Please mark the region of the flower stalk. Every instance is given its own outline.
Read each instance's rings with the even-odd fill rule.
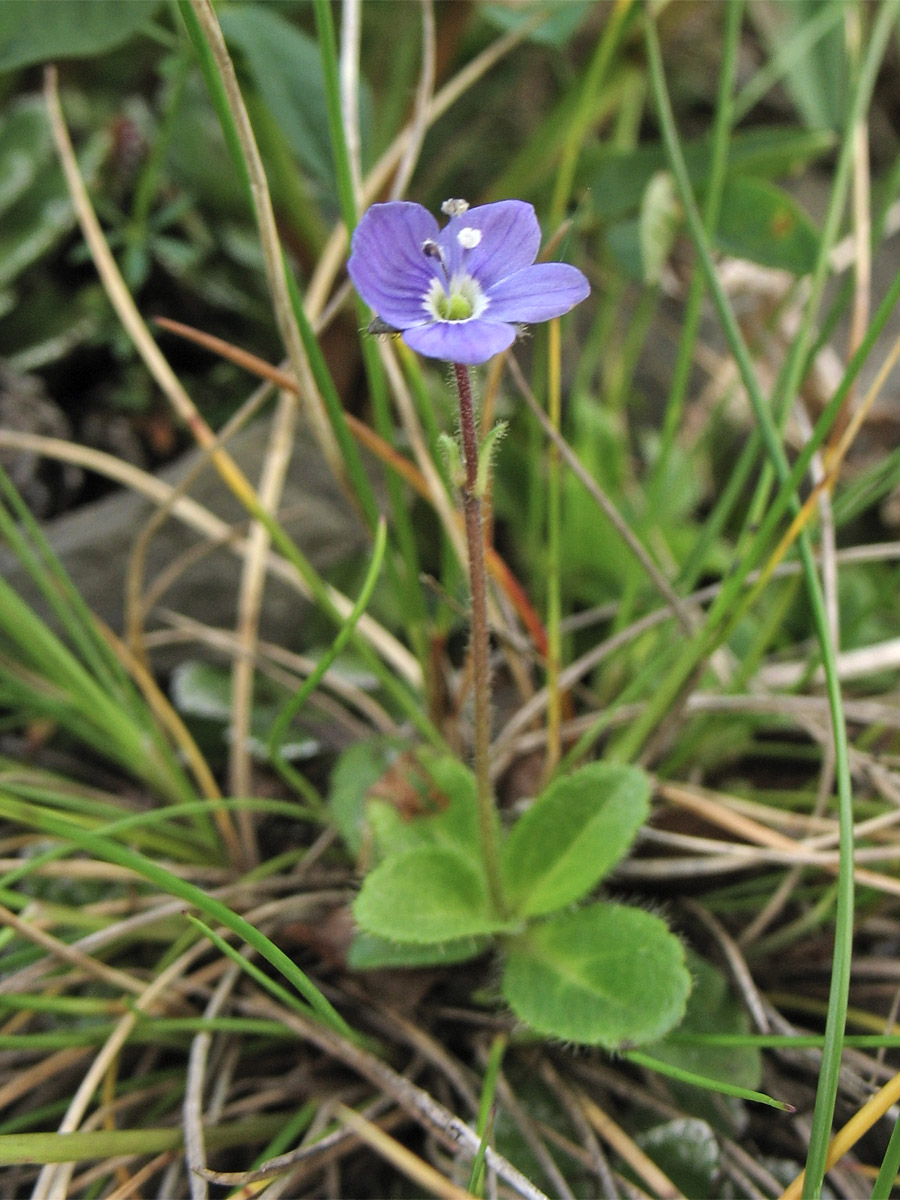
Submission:
[[[487,587],[481,498],[478,482],[478,442],[470,379],[466,364],[453,363],[459,398],[460,421],[465,471],[465,482],[463,492],[465,522],[468,550],[471,605],[471,646],[474,700],[474,767],[476,779],[480,841],[491,903],[495,911],[502,915],[506,909],[499,866],[494,797],[489,773],[491,684],[487,603]]]

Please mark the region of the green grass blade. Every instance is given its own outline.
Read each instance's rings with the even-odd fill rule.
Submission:
[[[786,1102],[778,1100],[764,1093],[734,1085],[680,1068],[638,1051],[628,1051],[623,1054],[624,1058],[636,1064],[680,1082],[706,1090],[769,1106],[785,1112],[795,1112],[794,1106]]]
[[[386,544],[386,522],[381,518],[377,527],[371,562],[357,600],[328,651],[321,655],[315,668],[298,691],[281,710],[272,726],[268,744],[270,760],[284,780],[316,807],[321,808],[321,799],[305,778],[292,768],[282,754],[282,746],[291,722],[350,640],[356,625],[369,603],[382,566]]]
[[[822,1067],[816,1099],[806,1172],[805,1195],[815,1196],[820,1193],[839,1077],[841,1048],[846,1013],[852,949],[854,887],[853,874],[852,796],[847,741],[834,646],[829,633],[823,598],[807,536],[801,535],[799,540],[804,576],[822,654],[833,730],[838,792],[840,839],[840,863],[833,963]],[[754,370],[716,272],[703,226],[695,205],[680,148],[663,73],[660,49],[653,22],[648,19],[645,25],[651,75],[666,146],[697,251],[727,337],[751,399],[772,466],[783,484],[791,475],[769,411],[759,391]],[[886,0],[877,13],[852,107],[852,118],[845,146],[851,140],[853,128],[865,108],[893,21],[900,6],[893,0]],[[803,362],[803,339],[799,339],[788,365]],[[824,278],[824,265],[821,278],[813,276],[813,297]],[[830,246],[827,227],[823,240],[822,259]],[[787,382],[796,383],[790,368],[783,375]],[[816,311],[811,299],[808,314]]]
[[[196,908],[212,921],[225,925],[250,945],[288,980],[308,1003],[311,1011],[321,1022],[342,1036],[356,1040],[356,1035],[321,992],[284,952],[246,920],[196,886],[180,878],[141,854],[105,836],[88,832],[78,826],[54,816],[21,806],[23,823],[32,825],[55,837],[70,841],[93,857],[131,869],[169,895],[177,896]]]

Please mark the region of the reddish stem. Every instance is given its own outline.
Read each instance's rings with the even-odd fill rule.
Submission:
[[[489,773],[491,688],[487,604],[487,583],[481,499],[478,493],[478,441],[469,374],[465,364],[453,364],[458,389],[461,431],[466,477],[463,492],[465,521],[468,549],[471,602],[471,645],[474,699],[474,763],[477,787],[479,826],[483,859],[493,908],[500,915],[505,911],[497,848],[494,796]]]

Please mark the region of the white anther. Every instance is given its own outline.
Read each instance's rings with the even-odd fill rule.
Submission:
[[[455,198],[457,199],[449,199],[443,202],[441,206],[441,211],[446,215],[450,217],[459,217],[465,214],[469,208],[469,204],[466,200]]]

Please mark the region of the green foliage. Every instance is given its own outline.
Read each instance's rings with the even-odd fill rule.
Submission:
[[[43,103],[35,98],[25,97],[11,106],[0,122],[0,289],[12,289],[26,271],[56,247],[75,225],[75,217],[61,169],[55,158]],[[95,179],[107,152],[107,139],[101,134],[90,139],[80,156],[80,167],[88,184]],[[72,314],[65,314],[65,325],[72,325]]]
[[[660,171],[651,178],[642,198],[638,226],[643,282],[648,285],[659,284],[663,266],[668,259],[675,242],[681,219],[681,210],[672,179],[668,172]]]
[[[613,1047],[654,1038],[679,1020],[690,985],[680,945],[657,916],[616,905],[595,904],[546,919],[585,897],[627,851],[649,810],[649,782],[637,767],[594,763],[552,783],[513,825],[502,846],[501,863],[507,913],[493,909],[480,853],[475,781],[457,760],[428,753],[410,761],[404,776],[391,778],[398,794],[411,784],[420,810],[440,806],[431,814],[404,818],[396,805],[371,799],[366,810],[380,861],[366,877],[352,910],[361,930],[350,954],[355,966],[419,965],[461,960],[483,952],[486,934],[494,938],[505,960],[502,991],[515,1013],[536,1030],[568,1039]],[[342,764],[332,798],[345,813],[347,766]],[[642,977],[652,961],[653,988]],[[365,771],[372,761],[363,757],[359,764]]]
[[[818,232],[798,202],[770,180],[826,152],[834,142],[831,134],[769,129],[751,130],[735,135],[730,145],[714,240],[717,248],[734,256],[801,275],[812,271],[818,248]],[[651,145],[625,151],[603,150],[589,179],[592,209],[605,226],[604,240],[616,261],[630,278],[654,284],[679,232],[683,231],[684,216],[661,148]],[[684,145],[685,159],[696,195],[703,201],[711,181],[711,143],[702,139]]]
[[[386,969],[398,967],[405,968],[451,965],[469,960],[481,954],[489,945],[489,938],[466,937],[438,942],[417,943],[393,941],[359,930],[350,946],[347,957],[348,966],[357,970]]]
[[[696,1118],[679,1118],[654,1126],[634,1139],[640,1147],[661,1169],[684,1196],[711,1196],[717,1193],[717,1176],[722,1156],[721,1148],[713,1130],[707,1122]]]
[[[489,3],[481,5],[481,14],[491,24],[504,31],[512,31],[523,27],[541,14],[544,18],[528,35],[529,40],[551,46],[560,47],[569,41],[589,14],[592,7],[592,0],[570,0],[566,3],[549,6],[541,0],[531,0],[514,6]]]
[[[832,21],[811,43],[792,57],[790,69],[785,76],[785,85],[809,127],[840,130],[847,111],[849,88],[848,40],[841,25]],[[832,0],[824,4],[821,0],[783,0],[772,13],[774,20],[767,28],[768,39],[774,48],[787,41],[799,40],[812,29],[814,23],[826,16],[825,10],[841,7]]]
[[[385,774],[397,755],[397,748],[392,742],[376,739],[365,739],[351,746],[340,756],[331,775],[329,793],[329,808],[332,819],[349,850],[356,856],[360,855],[367,838],[366,804],[368,793]]]
[[[888,561],[893,504],[878,507],[900,482],[890,411],[878,410],[834,487],[841,652],[866,649],[875,665],[858,678],[854,659],[840,660],[843,690],[855,723],[843,730],[834,638],[822,616],[814,563],[753,593],[748,571],[763,568],[807,486],[808,457],[826,444],[842,398],[867,387],[852,363],[803,446],[784,433],[817,339],[846,347],[839,325],[853,289],[821,302],[835,238],[861,216],[847,201],[856,130],[871,135],[873,195],[896,197],[898,173],[882,113],[866,126],[869,88],[899,6],[808,0],[722,6],[711,19],[692,6],[642,6],[581,3],[437,6],[438,90],[502,30],[523,35],[426,130],[407,195],[436,209],[447,195],[535,200],[551,255],[584,264],[595,288],[591,303],[563,322],[561,433],[685,606],[680,616],[582,482],[562,468],[559,540],[547,539],[547,452],[508,375],[486,376],[481,397],[510,427],[487,487],[488,435],[479,490],[491,497],[494,543],[516,583],[495,572],[496,658],[509,653],[536,693],[525,736],[538,742],[544,679],[539,633],[507,618],[515,585],[544,617],[544,587],[558,576],[562,600],[561,666],[591,662],[560,698],[566,766],[516,817],[504,809],[495,824],[504,894],[495,903],[484,867],[476,782],[466,762],[465,562],[428,504],[403,481],[394,489],[376,617],[418,657],[424,684],[401,701],[383,677],[348,715],[397,736],[363,736],[337,759],[328,810],[344,846],[322,839],[324,873],[341,879],[332,910],[294,916],[330,892],[284,875],[310,851],[296,802],[241,801],[280,823],[259,828],[262,860],[223,853],[218,817],[245,812],[236,801],[201,803],[176,740],[127,673],[9,493],[0,516],[0,539],[26,566],[43,600],[37,611],[0,578],[0,808],[11,865],[0,883],[0,901],[67,940],[159,904],[166,914],[115,944],[115,964],[142,982],[197,938],[178,905],[205,912],[209,952],[240,964],[246,989],[351,1036],[315,983],[320,936],[334,1005],[353,970],[430,967],[421,987],[474,987],[537,1035],[624,1052],[642,1042],[627,1070],[657,1072],[685,1117],[647,1128],[630,1113],[627,1130],[686,1196],[724,1193],[728,1163],[715,1138],[749,1101],[763,1103],[761,1050],[725,977],[682,945],[655,913],[613,902],[599,890],[629,850],[649,812],[650,780],[630,762],[650,762],[658,779],[689,779],[789,813],[794,831],[812,808],[828,743],[835,750],[842,825],[839,884],[810,870],[748,962],[778,976],[777,948],[813,929],[818,954],[840,892],[832,994],[813,1131],[811,1194],[819,1188],[837,1086],[853,911],[847,752],[852,741],[870,766],[854,808],[861,821],[884,811],[878,783],[896,755],[895,668],[876,651],[895,636],[897,568]],[[0,342],[19,370],[49,366],[48,391],[65,399],[76,422],[113,404],[136,414],[159,398],[114,321],[80,243],[31,67],[61,58],[62,100],[98,218],[141,312],[178,315],[277,361],[280,354],[239,143],[208,96],[216,68],[172,5],[136,0],[16,0],[0,5]],[[312,5],[245,3],[216,4],[269,179],[298,319],[340,209],[335,164],[344,162],[334,57],[315,36]],[[356,346],[357,315],[341,305],[342,274],[327,278],[327,334],[310,318],[301,333],[350,465],[345,406],[418,466],[454,431],[440,375],[400,359],[424,433],[424,452],[402,391],[383,378],[371,338]],[[364,5],[359,102],[365,170],[403,132],[421,70],[421,29],[402,3]],[[46,996],[6,990],[41,1031],[5,1034],[10,1051],[99,1045],[122,1017],[120,991],[54,962]],[[159,1121],[85,1136],[72,1153],[51,1133],[25,1145],[36,1162],[177,1147],[188,1035],[147,1016],[134,1041],[153,1039],[172,1059]],[[215,768],[224,765],[232,700],[227,670],[194,661],[163,681]],[[740,327],[714,270],[721,252],[804,277],[799,324],[782,321],[797,295],[752,297]],[[192,350],[175,368],[213,425],[250,389],[243,375]],[[503,1071],[529,1118],[572,1136],[535,1062],[546,1050],[512,1040]],[[748,882],[690,886],[738,938],[784,877],[776,866]],[[255,686],[251,744],[262,760],[284,695],[263,679]],[[192,1031],[235,1038],[218,1060],[259,1065],[250,1017],[240,1030],[193,1017]],[[280,748],[318,782],[332,763],[327,739],[307,743],[294,725]],[[546,340],[540,330],[513,351],[540,403],[549,391]],[[11,926],[0,937],[4,979],[40,961],[41,951]],[[775,659],[815,694],[800,718],[798,699],[755,686]],[[824,184],[829,211],[819,227],[793,197],[796,174]],[[630,862],[627,888],[651,907],[663,857]],[[66,1111],[62,1101],[12,1117],[2,1131],[49,1129]],[[505,763],[518,752],[507,722],[516,699],[504,675],[495,706]],[[541,1172],[523,1136],[510,1137],[500,1088],[496,1145]],[[385,503],[354,466],[347,472],[371,528]],[[867,329],[859,361],[867,359],[898,295],[895,283]],[[344,920],[354,869],[361,878],[350,949],[331,928]],[[263,1034],[294,1064],[296,1032],[272,1019]],[[669,56],[693,18],[715,43]],[[895,1134],[873,1194],[889,1194],[900,1151]],[[890,919],[890,895],[871,891],[857,916]],[[673,806],[656,834],[718,835],[681,822]],[[565,1164],[572,1194],[597,1194],[596,1178]],[[344,994],[358,1007],[385,982],[353,979]],[[223,926],[269,963],[264,972],[212,927]],[[410,726],[456,751],[408,749]],[[258,900],[266,927],[212,898],[216,887],[243,912]],[[827,674],[832,728],[825,731],[821,677]],[[889,828],[864,848],[889,853]],[[850,567],[841,555],[881,539]],[[404,429],[398,434],[390,400],[403,400]],[[54,774],[24,760],[53,754]],[[293,1128],[281,1112],[262,1130]],[[710,131],[684,142],[679,129]]]
[[[206,733],[205,741],[213,761],[222,754],[226,746],[232,709],[231,673],[227,668],[196,660],[188,660],[179,664],[172,674],[171,689],[173,703],[179,712],[198,730]],[[250,729],[250,748],[255,758],[262,762],[269,761],[267,734],[283,702],[283,692],[270,682],[262,679],[255,690]],[[283,757],[292,762],[310,758],[320,749],[319,739],[295,728],[280,746]]]
[[[814,268],[819,245],[819,237],[814,225],[797,201],[768,181],[747,176],[736,176],[727,180],[723,190],[721,215],[716,231],[716,244],[725,252],[771,267],[783,269],[797,275],[809,274]]]
[[[97,622],[82,601],[6,475],[0,467],[0,537],[14,549],[59,625],[57,632],[4,580],[0,578],[0,707],[11,711],[19,728],[34,719],[55,722],[84,747],[90,747],[169,801],[190,798],[193,789],[154,715],[122,667]]]
[[[101,54],[123,44],[146,27],[160,7],[160,0],[28,0],[27,4],[16,0],[4,0],[0,5],[0,73],[51,60]]]
[[[266,103],[268,111],[302,165],[319,184],[326,185],[331,196],[335,195],[334,172],[329,134],[325,85],[320,53],[315,41],[274,9],[260,4],[237,3],[223,10],[221,21],[223,31],[232,47],[239,51],[251,79]],[[302,87],[296,86],[302,78]]]
[[[693,986],[684,1017],[678,1032],[646,1049],[653,1057],[683,1070],[748,1089],[759,1089],[762,1076],[762,1062],[759,1049],[753,1045],[721,1047],[690,1041],[690,1034],[709,1032],[744,1034],[751,1032],[748,1016],[733,994],[725,976],[697,954],[688,952],[687,965],[693,980]]]
[[[600,220],[611,223],[637,212],[652,178],[660,171],[668,168],[667,156],[661,144],[652,143],[629,149],[604,147],[585,156],[584,166],[585,183],[589,185],[592,210]],[[735,132],[729,142],[727,162],[728,176],[745,175],[770,179],[782,177],[820,158],[834,147],[835,139],[830,131],[802,131],[792,127],[768,127]],[[709,186],[713,146],[708,137],[685,140],[682,152],[695,193],[702,197]]]
[[[397,784],[409,794],[399,797],[399,804],[375,798],[368,800],[367,817],[379,856],[385,858],[421,848],[444,847],[465,854],[476,854],[478,845],[478,823],[475,781],[471,771],[458,760],[436,752],[421,749],[413,757],[407,768],[397,775]]]
[[[581,1043],[598,1044],[608,1049],[620,1049],[654,1039],[677,1024],[683,1016],[690,985],[682,947],[659,917],[636,908],[610,904],[595,904],[536,923],[510,945],[502,983],[503,995],[518,1017],[540,1033]]]
[[[626,853],[649,812],[649,782],[643,772],[624,765],[595,763],[554,782],[514,824],[504,844],[502,863],[507,897],[514,910],[530,917],[557,910],[583,898]]]
[[[441,942],[499,932],[510,924],[491,909],[484,874],[472,861],[472,856],[448,847],[424,846],[389,857],[368,875],[353,907],[354,916],[363,929],[387,940],[416,943]]]

